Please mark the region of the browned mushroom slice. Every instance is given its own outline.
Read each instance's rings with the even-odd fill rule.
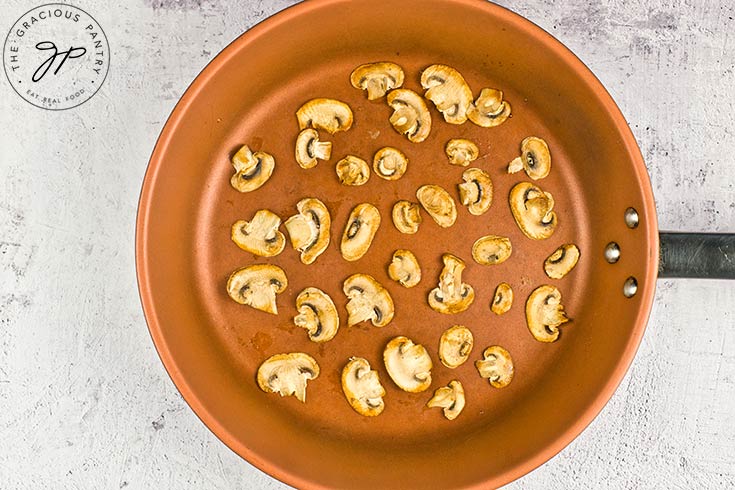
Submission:
[[[456,206],[454,200],[448,192],[438,185],[423,185],[417,190],[416,195],[422,206],[439,226],[446,228],[452,226],[456,220],[457,215]]]
[[[262,363],[257,372],[257,381],[260,388],[267,393],[279,393],[282,397],[294,395],[300,402],[305,402],[307,382],[319,376],[320,370],[316,360],[307,354],[296,352],[298,353],[278,354],[272,356]]]
[[[341,184],[353,186],[359,186],[365,184],[368,180],[370,176],[370,168],[365,160],[362,159],[353,155],[348,155],[337,163],[335,169]]]
[[[523,233],[531,239],[540,240],[549,238],[553,233],[557,225],[557,216],[553,210],[554,202],[552,195],[548,192],[544,192],[538,187],[528,182],[522,182],[515,185],[510,192],[509,202],[512,213],[516,222]]]
[[[270,257],[275,256],[281,253],[285,246],[285,236],[278,229],[281,223],[280,217],[268,210],[263,209],[256,212],[254,216],[250,222],[241,220],[234,223],[231,230],[231,238],[240,248],[253,254],[265,257]]]
[[[340,246],[341,253],[344,259],[350,261],[355,261],[361,258],[368,250],[380,225],[381,219],[379,212],[372,204],[366,203],[362,203],[354,207],[350,215],[344,230]]]
[[[580,252],[578,248],[575,244],[564,244],[557,248],[544,262],[544,269],[548,277],[555,279],[560,279],[563,277],[575,267],[580,257]]]
[[[561,294],[557,288],[549,285],[543,285],[534,290],[529,297],[526,304],[526,317],[528,328],[536,340],[543,342],[553,342],[557,340],[559,336],[559,326],[569,321],[564,311],[564,307],[561,303]]]
[[[511,114],[511,106],[507,101],[503,101],[503,92],[496,89],[484,88],[472,106],[468,109],[467,114],[468,118],[475,124],[482,127],[492,127],[497,126],[506,121]]]
[[[300,129],[302,130],[310,127],[316,129],[322,129],[332,134],[341,131],[349,130],[353,122],[353,115],[349,106],[343,102],[334,99],[324,98],[316,98],[307,102],[299,108],[296,114]]]
[[[373,161],[373,169],[378,176],[387,180],[396,180],[402,177],[407,168],[408,160],[405,154],[396,148],[390,147],[385,147],[380,149],[375,153]]]
[[[489,235],[480,238],[473,243],[472,251],[472,255],[475,261],[481,265],[495,265],[500,264],[509,258],[512,252],[512,246],[509,238],[495,235]]]
[[[418,204],[404,200],[399,200],[394,206],[392,210],[392,217],[394,225],[401,233],[408,234],[414,234],[417,232],[422,221]]]
[[[521,156],[517,157],[509,163],[507,173],[513,173],[524,170],[531,179],[536,180],[544,178],[549,174],[551,167],[551,157],[548,145],[543,139],[531,136],[524,139],[521,144]]]
[[[365,358],[353,357],[343,369],[341,379],[343,391],[351,407],[358,413],[364,416],[377,416],[384,410],[385,406],[383,398],[386,394],[385,390],[380,381],[378,371],[372,370],[369,363]]]
[[[499,346],[490,346],[483,353],[483,359],[476,361],[475,365],[481,377],[487,379],[491,385],[496,388],[502,388],[508,385],[512,381],[514,373],[514,367],[512,359],[508,351]]]
[[[367,91],[368,100],[375,100],[384,96],[388,91],[402,86],[404,79],[404,73],[401,67],[395,63],[387,62],[376,62],[364,64],[359,66],[351,73],[350,80],[353,87]]]
[[[449,420],[454,420],[461,412],[465,405],[465,396],[462,384],[456,380],[452,380],[447,386],[438,388],[427,404],[428,408],[442,408],[444,416]]]
[[[421,270],[418,261],[413,253],[409,250],[399,249],[394,252],[391,263],[388,268],[389,277],[403,286],[407,288],[413,287],[419,283],[421,279]]]
[[[482,170],[477,168],[469,168],[462,173],[464,183],[458,184],[458,187],[461,203],[467,207],[469,212],[473,215],[481,215],[488,211],[492,203],[493,193],[493,185],[489,174]]]
[[[328,247],[330,240],[331,218],[328,210],[322,201],[315,198],[305,198],[298,202],[297,207],[299,214],[292,216],[284,224],[289,234],[293,248],[301,253],[301,262],[308,265],[314,262]]]
[[[318,288],[309,287],[300,292],[296,299],[296,306],[298,314],[294,319],[294,324],[299,327],[306,329],[310,340],[317,342],[325,342],[331,340],[337,333],[339,326],[339,316],[335,305],[330,297]]]
[[[432,380],[431,371],[433,364],[429,355],[425,348],[419,344],[414,344],[412,340],[403,336],[399,336],[392,339],[386,346],[383,353],[385,367],[390,377],[398,387],[407,392],[414,393],[422,392],[429,388]]]
[[[256,264],[236,270],[230,276],[227,283],[227,291],[229,296],[238,303],[272,314],[277,314],[276,295],[284,291],[289,283],[284,272],[279,266],[265,264]]]
[[[295,158],[300,167],[307,169],[315,167],[318,163],[317,160],[328,160],[331,158],[332,142],[321,142],[317,131],[313,129],[304,129],[298,135],[295,148]]]
[[[444,254],[442,258],[444,266],[439,278],[439,282],[438,287],[429,292],[428,301],[431,308],[438,312],[446,314],[452,314],[464,311],[471,305],[474,300],[475,295],[474,290],[470,285],[462,282],[462,274],[465,268],[465,264],[462,260],[451,254]]]
[[[421,85],[426,90],[425,97],[433,102],[436,107],[442,114],[446,122],[453,124],[463,124],[467,119],[467,111],[472,103],[472,92],[462,75],[455,69],[446,65],[437,64],[427,67],[421,74]]]
[[[502,282],[496,288],[491,305],[491,311],[498,315],[504,314],[511,308],[513,300],[513,291],[511,287],[508,283]]]
[[[439,356],[442,364],[451,369],[457,368],[467,360],[472,350],[474,343],[474,339],[472,333],[467,327],[460,325],[454,325],[443,332],[440,340],[439,351]]]
[[[354,274],[345,280],[343,284],[343,291],[349,300],[346,306],[348,313],[348,326],[352,326],[365,321],[370,321],[375,327],[385,327],[394,317],[394,303],[388,291],[370,275],[364,274]]]
[[[272,155],[261,151],[253,153],[247,145],[243,145],[235,154],[232,158],[232,164],[235,170],[235,174],[231,178],[231,185],[237,190],[244,193],[253,191],[261,187],[271,176],[275,166],[275,161]]]
[[[413,91],[406,89],[396,89],[388,93],[387,101],[394,111],[390,118],[390,122],[394,129],[400,134],[406,135],[409,141],[416,143],[424,141],[430,133],[431,129],[431,115],[422,97]]]
[[[450,139],[445,146],[445,152],[449,160],[449,164],[460,166],[466,166],[479,157],[479,150],[476,144],[469,140],[465,139]]]

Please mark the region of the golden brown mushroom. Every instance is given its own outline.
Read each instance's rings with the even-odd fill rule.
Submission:
[[[318,198],[305,198],[297,203],[298,214],[291,217],[284,223],[289,235],[293,248],[301,253],[300,260],[307,265],[313,263],[319,255],[323,253],[329,245],[330,239],[331,218],[328,209]]]
[[[262,363],[257,372],[257,381],[260,388],[267,393],[279,393],[282,397],[294,395],[300,402],[305,402],[307,382],[319,376],[320,370],[316,360],[307,354],[296,352],[298,353],[278,354],[272,356]]]
[[[394,111],[390,118],[390,122],[394,129],[400,134],[406,135],[409,141],[416,143],[424,141],[430,133],[431,129],[431,115],[422,97],[412,90],[404,89],[396,89],[387,94],[387,101]]]
[[[524,170],[531,179],[536,180],[544,178],[549,174],[551,167],[551,157],[548,145],[543,139],[531,136],[524,139],[521,144],[521,156],[517,157],[508,164],[508,174]]]
[[[452,226],[456,220],[457,215],[456,206],[454,200],[448,192],[438,185],[423,185],[417,190],[416,195],[422,206],[439,226],[446,228]]]
[[[469,212],[473,215],[481,215],[488,211],[492,202],[493,194],[493,185],[489,174],[482,170],[477,168],[469,168],[462,173],[463,181],[458,187],[461,203],[467,207]]]
[[[407,288],[413,287],[419,283],[421,279],[421,270],[418,261],[413,253],[409,250],[399,249],[394,252],[391,263],[388,268],[388,274],[390,278]]]
[[[437,108],[442,114],[446,122],[453,124],[463,124],[467,119],[467,112],[472,103],[472,92],[462,75],[455,69],[446,65],[437,64],[427,67],[421,74],[421,85],[426,90],[425,97],[433,102]]]
[[[515,185],[511,190],[509,200],[511,210],[515,220],[522,232],[531,239],[540,240],[549,238],[553,233],[557,225],[557,216],[553,210],[554,202],[552,195],[548,192],[544,192],[538,187],[528,182],[522,182]]]
[[[341,380],[343,391],[351,407],[358,413],[364,416],[377,416],[384,410],[385,406],[383,398],[386,394],[385,390],[380,381],[378,371],[372,370],[369,363],[366,359],[358,357],[352,357],[343,369]]]
[[[373,161],[373,169],[378,176],[387,180],[396,180],[402,177],[407,169],[408,160],[405,154],[396,148],[390,147],[385,147],[380,149],[375,153]]]
[[[296,299],[296,306],[298,313],[294,320],[294,324],[299,327],[306,329],[310,340],[317,342],[325,342],[331,340],[337,333],[339,326],[339,316],[335,305],[330,297],[318,288],[308,287],[300,292]]]
[[[580,252],[578,248],[575,244],[564,244],[557,248],[544,262],[544,269],[548,277],[555,279],[560,279],[563,277],[575,267],[580,257]]]
[[[465,396],[462,384],[456,380],[452,380],[447,386],[438,388],[427,404],[428,408],[442,408],[444,416],[449,420],[454,420],[461,412],[465,405]]]
[[[445,146],[445,152],[449,160],[449,164],[460,166],[467,166],[479,157],[479,150],[476,144],[469,140],[465,139],[450,139]]]
[[[446,314],[452,314],[464,311],[471,305],[474,300],[475,295],[474,290],[470,285],[462,282],[462,273],[465,269],[465,265],[463,261],[457,257],[451,254],[444,254],[442,258],[444,266],[439,279],[438,287],[429,292],[428,301],[431,308],[438,312]]]
[[[513,291],[511,287],[508,283],[502,282],[496,288],[491,305],[491,311],[496,314],[499,315],[506,313],[511,308],[513,300]]]
[[[385,327],[394,317],[394,303],[388,291],[370,275],[364,274],[353,274],[343,282],[343,291],[349,300],[346,306],[348,313],[348,327],[369,320],[375,327]]]
[[[454,325],[443,332],[440,340],[439,351],[439,356],[442,364],[451,369],[457,368],[467,360],[472,350],[474,343],[474,339],[472,333],[467,327],[460,325]]]
[[[483,353],[483,359],[476,361],[475,365],[481,377],[487,379],[491,385],[496,388],[502,388],[508,385],[512,381],[514,373],[514,367],[512,359],[508,351],[499,346],[490,346]]]
[[[404,72],[400,66],[391,62],[375,62],[361,65],[354,69],[350,77],[351,84],[355,88],[367,91],[368,100],[375,100],[384,96],[389,90],[401,87],[404,80]]]
[[[512,246],[509,238],[495,235],[489,235],[477,239],[473,245],[472,250],[472,255],[475,261],[481,265],[495,265],[500,264],[509,258],[512,252]]]
[[[407,392],[414,393],[422,392],[429,388],[432,380],[431,371],[433,364],[429,355],[425,348],[419,344],[414,344],[412,340],[404,336],[399,336],[392,339],[386,346],[383,353],[385,367],[390,377],[398,387]]]
[[[526,317],[528,328],[536,340],[543,342],[553,342],[557,340],[559,336],[559,326],[569,321],[564,311],[564,307],[561,303],[561,294],[555,286],[543,285],[534,290],[529,297],[526,304]]]
[[[231,238],[235,244],[242,249],[259,256],[268,257],[276,256],[281,253],[285,246],[285,236],[278,229],[281,223],[280,217],[265,208],[257,211],[251,221],[239,220],[233,224],[231,231]]]
[[[289,283],[284,272],[279,266],[267,264],[259,264],[241,268],[233,272],[228,279],[227,288],[228,295],[236,302],[272,314],[277,314],[276,295],[284,291]]]
[[[300,130],[308,128],[321,129],[333,134],[339,131],[345,131],[350,129],[353,122],[353,115],[349,106],[345,103],[334,99],[324,98],[316,98],[307,102],[299,108],[296,114]]]
[[[247,145],[244,145],[236,152],[231,161],[236,173],[230,179],[232,187],[239,191],[244,193],[253,191],[261,187],[271,176],[275,166],[275,161],[272,155],[261,151],[253,153]]]
[[[511,106],[507,101],[503,101],[503,92],[497,89],[483,88],[479,96],[467,111],[468,118],[475,124],[482,127],[492,127],[500,125],[510,117],[511,113]]]
[[[318,132],[314,129],[304,129],[299,134],[296,141],[295,150],[295,158],[300,167],[307,169],[315,167],[318,163],[317,160],[327,160],[331,159],[332,142],[320,142]]]
[[[341,184],[352,186],[359,186],[364,184],[369,180],[370,174],[370,168],[365,160],[362,159],[353,155],[348,155],[336,163],[335,169]]]
[[[422,220],[420,213],[419,204],[404,200],[400,200],[393,206],[392,213],[392,219],[395,226],[401,233],[408,234],[415,234],[418,230]]]
[[[343,258],[349,261],[355,261],[359,259],[367,252],[380,225],[381,219],[379,212],[376,207],[368,203],[361,203],[354,207],[349,217],[343,233],[340,248]]]

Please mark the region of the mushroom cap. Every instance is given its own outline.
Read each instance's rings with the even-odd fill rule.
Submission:
[[[349,261],[355,261],[361,258],[368,250],[380,225],[381,219],[380,214],[376,207],[369,203],[361,203],[354,207],[349,217],[343,233],[340,248],[343,258]]]
[[[395,226],[401,233],[408,234],[415,234],[418,230],[422,220],[420,213],[419,204],[405,200],[400,200],[392,207],[392,219]]]
[[[307,330],[310,340],[317,342],[325,342],[331,340],[337,333],[339,326],[339,316],[335,305],[331,298],[324,292],[317,288],[309,287],[301,291],[296,299],[296,307],[298,311],[298,315],[294,318],[294,324]]]
[[[345,131],[350,129],[353,122],[353,114],[349,106],[345,103],[338,100],[327,98],[316,98],[307,102],[300,107],[296,114],[300,130],[311,127],[315,129],[322,129],[332,134],[341,131]]]
[[[410,141],[416,143],[422,142],[429,136],[431,129],[431,116],[427,106],[422,97],[414,91],[406,89],[396,89],[388,93],[387,97],[387,101],[394,111],[390,118],[390,122],[394,129],[400,134],[405,134]]]
[[[456,368],[466,362],[472,350],[474,343],[474,339],[472,333],[467,327],[460,325],[454,325],[443,332],[440,340],[439,349],[439,356],[442,364],[451,369]]]
[[[385,365],[389,375],[396,385],[406,392],[417,393],[428,389],[432,381],[431,377],[432,361],[426,349],[421,344],[414,344],[412,340],[404,336],[399,336],[392,339],[385,347],[383,356]]]
[[[247,305],[262,311],[273,314],[277,314],[276,296],[286,289],[288,283],[284,270],[275,265],[267,264],[257,264],[238,269],[231,274],[227,283],[227,291],[229,296],[239,304]]]
[[[467,112],[472,104],[472,93],[467,83],[461,74],[453,68],[443,64],[435,64],[426,68],[421,75],[421,85],[426,91],[424,96],[433,102],[436,107],[442,114],[446,122],[453,124],[463,124],[467,119]]]
[[[544,262],[544,269],[548,277],[555,279],[560,279],[563,277],[575,267],[580,257],[580,252],[576,244],[564,244],[557,248]]]
[[[318,378],[320,369],[315,359],[307,354],[296,352],[298,353],[277,354],[270,357],[261,364],[257,372],[257,381],[260,388],[267,393],[278,393],[282,396],[288,396],[295,395],[299,401],[305,402],[307,381]]]
[[[388,91],[402,86],[404,79],[404,72],[400,66],[391,62],[375,62],[361,65],[354,69],[350,76],[350,81],[353,87],[367,91],[368,100],[375,100],[384,96]]]
[[[346,306],[348,313],[348,327],[369,320],[375,327],[385,327],[394,317],[394,303],[388,291],[377,281],[372,276],[365,274],[353,274],[343,282],[343,291],[349,300]]]
[[[434,393],[434,395],[426,405],[430,408],[443,408],[443,415],[449,420],[454,420],[461,412],[465,405],[465,399],[464,390],[461,382],[457,380],[452,380],[447,386],[438,388]]]
[[[421,271],[420,266],[416,257],[411,251],[403,249],[398,249],[393,254],[391,263],[388,268],[388,274],[390,278],[405,287],[410,288],[415,286],[421,281]]]
[[[521,155],[509,163],[508,168],[508,173],[514,173],[523,169],[531,179],[536,180],[544,178],[549,174],[551,167],[551,157],[549,148],[546,142],[540,138],[531,136],[524,139],[521,144]]]
[[[483,88],[479,96],[467,111],[468,118],[475,124],[482,127],[492,127],[500,125],[510,117],[511,113],[511,106],[507,101],[503,101],[503,92],[497,89]]]
[[[462,173],[463,183],[457,185],[460,197],[461,203],[467,207],[469,212],[473,215],[481,215],[488,211],[492,203],[493,193],[493,185],[490,175],[486,172],[477,168],[469,168]]]
[[[428,297],[428,301],[431,308],[440,313],[447,314],[454,314],[464,311],[471,305],[474,300],[475,295],[474,290],[469,284],[463,283],[461,277],[465,267],[465,263],[457,257],[451,254],[444,254],[442,258],[444,266],[439,278],[438,287],[431,290]]]
[[[495,345],[487,348],[483,353],[483,359],[475,361],[475,365],[481,377],[487,379],[491,385],[496,388],[502,388],[508,385],[512,380],[514,373],[514,367],[512,359],[508,351],[502,347]]]
[[[561,293],[556,287],[548,285],[542,285],[534,290],[530,295],[526,303],[526,319],[529,330],[536,340],[543,342],[553,342],[557,340],[559,336],[559,326],[569,321],[564,310],[564,306],[561,303]]]
[[[544,192],[537,186],[529,182],[520,182],[511,189],[509,200],[511,210],[515,220],[522,232],[531,239],[540,240],[549,238],[553,233],[557,225],[557,216],[553,210],[554,202],[552,195],[548,192]]]
[[[257,211],[250,222],[241,220],[234,223],[231,230],[231,238],[236,245],[242,249],[259,256],[268,257],[276,256],[281,253],[285,246],[285,236],[278,229],[282,220],[274,213],[266,209],[262,209]]]
[[[370,168],[366,161],[354,155],[348,155],[336,163],[335,169],[341,184],[353,186],[359,186],[364,184],[369,180],[370,174]]]
[[[375,153],[373,161],[373,171],[380,177],[387,180],[396,180],[402,177],[407,169],[408,160],[405,154],[399,150],[393,147],[383,147]]]
[[[499,315],[506,313],[511,308],[513,300],[513,291],[510,285],[506,282],[502,282],[496,287],[493,299],[491,305],[491,311],[496,314]]]
[[[275,161],[272,155],[261,151],[253,153],[247,145],[243,145],[233,156],[231,161],[236,173],[231,178],[231,185],[237,190],[244,193],[253,191],[259,188],[269,180],[275,166]]]
[[[343,369],[341,380],[343,391],[351,407],[358,413],[364,416],[377,416],[384,410],[385,406],[383,398],[386,392],[380,381],[378,371],[372,370],[369,363],[366,359],[358,357],[352,357]]]
[[[488,235],[480,238],[475,241],[472,248],[472,255],[474,260],[481,265],[494,265],[501,264],[509,258],[512,252],[512,246],[509,238],[495,235]]]
[[[317,159],[328,160],[331,158],[332,142],[321,142],[317,130],[308,128],[301,131],[297,138],[295,148],[295,158],[300,167],[307,169],[317,166]]]
[[[416,195],[422,206],[439,226],[446,228],[452,226],[456,220],[457,214],[456,206],[453,198],[446,190],[437,185],[423,185],[417,190]]]
[[[476,144],[469,140],[465,139],[450,139],[445,146],[445,152],[449,160],[449,163],[453,165],[466,166],[479,157],[479,150]]]
[[[300,261],[307,265],[313,263],[326,249],[330,242],[331,217],[327,208],[322,201],[316,198],[305,198],[296,203],[299,213],[289,218],[284,224],[289,234],[293,248],[301,253]]]

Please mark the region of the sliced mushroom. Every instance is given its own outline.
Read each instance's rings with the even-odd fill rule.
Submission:
[[[511,114],[511,106],[507,101],[503,101],[503,92],[497,89],[483,88],[479,96],[467,111],[467,115],[470,120],[477,125],[483,127],[492,127],[497,126],[506,121]]]
[[[473,245],[472,250],[472,255],[475,261],[481,265],[495,265],[500,264],[509,258],[512,252],[512,246],[509,238],[495,235],[489,235],[477,239]]]
[[[346,306],[348,314],[348,327],[369,320],[375,327],[385,327],[394,317],[394,303],[388,291],[370,275],[364,274],[354,274],[345,280],[343,284],[343,291],[349,300]]]
[[[474,290],[470,285],[462,282],[462,273],[465,268],[465,263],[457,257],[451,254],[444,254],[442,258],[444,266],[439,278],[438,287],[432,290],[429,294],[428,301],[432,309],[438,312],[446,314],[452,314],[464,311],[471,305],[474,300],[475,295]]]
[[[444,416],[449,420],[454,420],[461,412],[465,405],[465,398],[463,386],[460,381],[452,380],[447,386],[438,388],[434,393],[434,395],[426,405],[430,408],[442,408]]]
[[[422,220],[420,213],[419,204],[404,200],[400,200],[393,206],[392,215],[393,222],[395,226],[401,233],[408,234],[415,234],[418,230]]]
[[[426,349],[421,344],[416,344],[410,339],[404,336],[399,336],[392,339],[386,346],[383,354],[385,366],[391,378],[398,387],[405,391],[412,393],[422,392],[429,388],[432,380],[431,375],[432,361]]]
[[[531,136],[524,139],[521,144],[521,156],[517,157],[509,163],[507,170],[509,174],[524,170],[531,179],[536,180],[544,178],[549,174],[551,167],[551,157],[548,145],[543,139]]]
[[[289,283],[284,272],[279,266],[267,264],[258,264],[241,268],[233,272],[230,276],[227,283],[227,291],[230,297],[238,303],[272,314],[277,314],[276,295],[284,291]]]
[[[331,134],[341,131],[349,130],[353,122],[353,114],[349,106],[345,103],[334,99],[324,98],[316,98],[307,102],[299,108],[296,114],[300,130],[308,128],[321,129],[325,130]]]
[[[380,381],[378,372],[372,369],[369,363],[365,358],[353,357],[343,368],[341,380],[343,391],[350,405],[355,411],[364,416],[377,416],[384,410],[385,406],[383,398],[386,392]]]
[[[351,84],[355,88],[367,91],[368,100],[375,100],[385,95],[388,91],[402,86],[404,79],[404,72],[400,66],[394,63],[388,62],[375,62],[361,65],[354,69],[350,77]]]
[[[399,249],[394,252],[391,263],[388,268],[389,277],[403,286],[407,288],[413,287],[419,283],[421,279],[421,270],[417,259],[413,253],[409,250]]]
[[[236,152],[231,161],[236,173],[231,178],[231,185],[237,190],[244,193],[253,191],[261,187],[271,176],[275,166],[275,161],[272,155],[261,151],[253,153],[247,145],[244,145]]]
[[[438,185],[423,185],[417,190],[416,195],[422,206],[439,226],[446,228],[452,226],[456,220],[457,215],[456,206],[454,200],[448,192]]]
[[[487,379],[491,385],[496,388],[502,388],[508,385],[512,380],[514,373],[514,367],[512,359],[508,351],[502,347],[497,345],[486,348],[483,354],[483,359],[475,361],[475,365],[481,377]]]
[[[385,147],[380,149],[375,153],[373,161],[373,169],[378,176],[387,180],[396,180],[402,177],[407,168],[408,160],[405,154],[399,150],[393,147]]]
[[[390,118],[390,122],[394,129],[400,134],[406,135],[409,141],[416,143],[424,141],[430,133],[431,129],[431,115],[422,97],[412,90],[404,89],[396,89],[388,93],[387,101],[394,111]]]
[[[469,140],[465,139],[450,139],[445,146],[445,152],[449,160],[449,164],[460,166],[466,166],[477,159],[479,155],[479,150],[476,144]]]
[[[493,185],[490,175],[486,172],[477,168],[469,168],[463,172],[462,177],[464,182],[458,185],[459,192],[461,203],[467,207],[469,212],[473,215],[481,215],[488,211],[492,202],[493,194]]]
[[[529,297],[526,304],[526,317],[528,328],[536,340],[543,342],[553,342],[557,340],[559,336],[559,326],[569,321],[564,310],[564,306],[561,303],[561,294],[556,287],[548,285],[543,285],[534,290]]]
[[[378,229],[381,221],[380,214],[376,207],[368,203],[361,203],[354,207],[349,217],[343,233],[340,248],[342,255],[346,261],[355,261],[359,259],[367,252]]]
[[[548,192],[544,192],[538,187],[528,182],[522,182],[517,184],[511,189],[509,201],[511,210],[515,220],[522,232],[531,239],[540,240],[549,238],[553,233],[557,225],[557,216],[553,210],[554,202],[552,195]]]
[[[580,257],[580,252],[578,248],[575,244],[564,244],[557,248],[544,262],[544,269],[548,277],[555,279],[560,279],[563,277],[575,267]]]
[[[307,382],[319,377],[320,369],[315,359],[307,354],[296,352],[298,353],[279,354],[273,355],[261,364],[257,372],[257,381],[260,388],[267,393],[279,393],[282,397],[294,395],[300,402],[305,402]]]
[[[498,315],[504,314],[511,308],[513,300],[513,291],[511,287],[508,283],[502,282],[496,287],[493,299],[491,305],[491,311]]]
[[[353,186],[359,186],[365,184],[368,180],[370,176],[370,169],[366,161],[353,155],[347,155],[336,164],[336,172],[341,184]]]
[[[300,292],[296,299],[296,306],[298,313],[294,318],[294,324],[299,327],[306,329],[310,340],[317,342],[325,342],[331,340],[337,333],[339,326],[339,316],[335,305],[330,297],[325,293],[319,289],[312,287],[308,287]]]
[[[308,265],[314,262],[318,256],[322,254],[329,245],[330,239],[331,218],[328,209],[321,200],[314,198],[305,198],[298,202],[297,207],[299,214],[290,217],[284,224],[288,232],[293,248],[301,253],[301,262]]]
[[[270,257],[280,254],[285,246],[285,237],[278,229],[281,223],[280,217],[268,210],[263,209],[256,212],[254,216],[250,222],[241,220],[234,223],[231,230],[231,237],[237,246],[244,250],[259,256]]]
[[[446,65],[437,64],[427,67],[421,74],[421,85],[426,91],[424,95],[427,99],[431,100],[442,114],[446,122],[453,124],[463,124],[467,119],[467,112],[472,103],[472,93],[466,81],[458,71]]]
[[[440,340],[439,351],[439,356],[442,363],[447,367],[453,369],[458,367],[464,363],[468,358],[472,350],[474,343],[474,339],[472,333],[467,327],[460,325],[454,325],[443,332]]]
[[[317,159],[322,160],[327,160],[331,159],[332,142],[320,142],[318,132],[314,129],[304,129],[299,134],[296,141],[295,152],[295,157],[298,164],[305,169],[313,168],[318,164]]]

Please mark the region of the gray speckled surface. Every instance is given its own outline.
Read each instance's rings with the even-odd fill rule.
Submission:
[[[135,281],[133,238],[137,198],[148,157],[161,126],[186,86],[218,51],[254,23],[295,2],[289,0],[224,2],[157,0],[128,1],[119,7],[97,0],[75,2],[94,16],[107,31],[112,52],[112,67],[102,91],[88,104],[58,114],[31,107],[14,93],[4,77],[0,77],[0,425],[0,487],[11,489],[64,488],[276,489],[285,487],[237,457],[209,432],[179,397],[156,355],[144,324]],[[585,0],[530,0],[523,2],[501,2],[552,33],[576,53],[600,78],[624,112],[642,149],[652,178],[662,230],[735,231],[735,164],[729,159],[735,146],[735,8],[725,0],[604,0],[592,6]],[[653,488],[733,488],[735,480],[735,284],[719,281],[659,280],[653,314],[637,358],[611,402],[583,434],[551,461],[508,487],[520,489]],[[0,31],[4,35],[16,18],[37,3],[26,0],[6,0],[0,10]]]

